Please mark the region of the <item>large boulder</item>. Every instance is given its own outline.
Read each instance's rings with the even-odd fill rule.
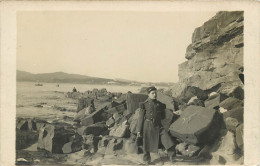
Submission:
[[[245,125],[241,124],[236,128],[236,143],[238,147],[242,150],[244,149],[243,144],[244,146],[243,132],[244,134],[243,130],[244,126]]]
[[[220,119],[218,113],[213,109],[208,109],[203,107],[197,106],[193,106],[193,105],[187,107],[180,116],[180,118],[175,121],[170,127],[170,131],[171,135],[180,139],[188,143],[193,144],[207,143],[213,141],[217,135],[219,131],[220,126],[219,119]]]
[[[172,123],[174,119],[174,115],[175,117],[176,119],[177,115],[176,114],[175,116],[171,110],[167,109],[165,109],[164,112],[164,116],[161,122],[164,128],[168,133],[169,129],[169,128]]]
[[[83,119],[81,121],[81,125],[86,126],[99,122],[104,121],[106,121],[112,116],[108,113],[104,111],[107,110],[107,103],[104,103],[106,104],[100,106],[97,110],[97,111],[94,112],[87,116]]]
[[[206,100],[205,100],[204,104],[205,102],[205,107],[210,108],[214,108],[219,107],[220,103],[227,98],[227,96],[222,94],[218,94],[218,92],[216,95],[208,96],[210,97]]]
[[[108,128],[106,124],[103,122],[98,122],[100,123],[96,123],[88,126],[83,126],[77,129],[78,134],[83,135],[88,135],[92,134],[96,136],[102,135],[106,135],[108,133],[106,132]]]
[[[225,109],[230,110],[237,107],[243,107],[243,102],[240,100],[236,98],[230,97],[226,99],[219,104],[219,106]]]
[[[229,117],[237,119],[238,122],[241,123],[242,123],[244,118],[243,119],[244,112],[244,108],[242,107],[236,107],[232,109],[223,113],[223,118],[225,119]]]
[[[218,144],[217,147],[218,148],[211,153],[213,157],[212,158],[210,162],[212,164],[223,164],[218,162],[220,161],[224,161],[226,162],[224,164],[230,165],[228,164],[242,164],[237,162],[240,162],[237,160],[236,153],[235,137],[233,133],[228,131],[222,138]],[[220,160],[218,156],[221,156],[222,159]]]
[[[136,135],[137,131],[138,117],[140,117],[141,111],[141,110],[140,108],[136,109],[135,114],[134,113],[131,119],[131,122],[129,128],[131,132],[131,133],[135,133]]]
[[[126,98],[127,107],[128,113],[134,113],[137,108],[139,108],[139,104],[140,102],[144,102],[148,97],[148,96],[143,94],[139,94],[127,93]]]
[[[83,139],[81,135],[80,137],[80,135],[76,133],[77,134],[73,135],[70,139],[70,142],[64,144],[62,148],[62,151],[64,154],[69,153],[73,153],[81,150],[82,148],[83,143]]]
[[[92,134],[88,135],[84,135],[83,137],[84,145],[84,149],[90,150],[91,153],[93,153],[97,151],[98,149],[98,145],[100,140],[101,142],[101,138],[98,136],[96,136]]]
[[[24,149],[30,146],[38,141],[38,135],[39,135],[37,131],[35,131],[27,130],[27,131],[16,129],[16,150],[19,150]]]
[[[81,109],[83,110],[77,111],[79,112],[75,115],[74,120],[74,121],[78,121],[79,119],[79,121],[83,119],[87,116],[94,112],[95,110],[94,111],[93,107],[89,106],[88,107]]]
[[[50,152],[55,153],[63,153],[63,151],[62,149],[65,144],[69,142],[70,142],[70,138],[76,133],[73,130],[65,129],[65,127],[61,126],[56,126],[48,124],[47,124],[42,128],[41,129],[39,133],[38,144],[37,148],[44,149]]]
[[[122,122],[122,125],[113,127],[110,131],[109,134],[110,136],[117,137],[122,137],[120,138],[124,137],[128,137],[130,135],[129,124],[128,126],[127,122],[126,120],[123,124]]]
[[[186,103],[188,103],[188,102],[192,97],[197,96],[197,98],[204,101],[205,100],[208,98],[207,94],[202,90],[200,88],[191,86],[186,86],[182,91],[180,95],[177,98],[182,101]]]
[[[126,104],[124,104],[126,103],[115,106],[110,109],[109,109],[105,112],[111,113],[109,114],[119,113],[123,113],[126,109]]]
[[[166,104],[166,108],[170,109],[174,111],[176,111],[175,107],[175,103],[174,102],[173,97],[168,96],[162,93],[163,92],[158,92],[157,95],[157,100],[158,100],[163,103]]]

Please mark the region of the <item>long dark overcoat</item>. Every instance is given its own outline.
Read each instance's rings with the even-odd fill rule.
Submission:
[[[165,118],[165,111],[166,105],[157,100],[153,100],[149,98],[147,100],[141,103],[140,104],[141,111],[140,112],[138,119],[137,128],[137,132],[138,132],[142,133],[143,137],[143,145],[144,151],[157,153],[158,151],[159,140],[161,140],[162,145],[167,149],[168,149],[174,145],[174,144],[169,134],[164,130],[162,125],[161,120]]]

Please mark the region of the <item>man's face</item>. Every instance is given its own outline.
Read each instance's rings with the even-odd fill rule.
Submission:
[[[151,91],[148,95],[149,98],[152,99],[157,99],[157,92],[158,91],[155,90]]]

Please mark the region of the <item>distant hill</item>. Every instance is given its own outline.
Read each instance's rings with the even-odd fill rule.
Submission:
[[[40,82],[59,83],[77,83],[96,84],[105,84],[109,82],[114,82],[117,84],[128,84],[127,82],[121,81],[115,81],[112,79],[101,78],[93,77],[86,76],[77,74],[70,74],[62,72],[46,73],[37,74],[33,74],[28,72],[22,71],[17,70],[17,81],[27,81]]]
[[[90,84],[106,84],[125,85],[130,85],[141,86],[145,84],[147,84],[146,86],[152,85],[157,86],[168,86],[172,84],[173,83],[166,83],[162,82],[154,83],[147,83],[134,81],[123,79],[118,78],[114,79],[110,79],[104,78],[93,77],[77,74],[70,74],[63,72],[46,73],[36,74],[31,73],[23,71],[17,70],[17,81],[25,81],[34,82],[45,83],[43,82],[50,83],[71,83]]]

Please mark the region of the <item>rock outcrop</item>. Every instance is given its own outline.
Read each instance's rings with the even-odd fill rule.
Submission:
[[[224,94],[231,97],[235,97],[240,99],[243,98],[243,49],[244,45],[243,36],[243,12],[219,12],[212,18],[201,26],[195,29],[192,38],[192,43],[187,47],[185,59],[189,60],[179,65],[179,82],[172,87],[172,94],[175,98],[179,96],[187,86],[197,87],[203,90],[214,91]]]

